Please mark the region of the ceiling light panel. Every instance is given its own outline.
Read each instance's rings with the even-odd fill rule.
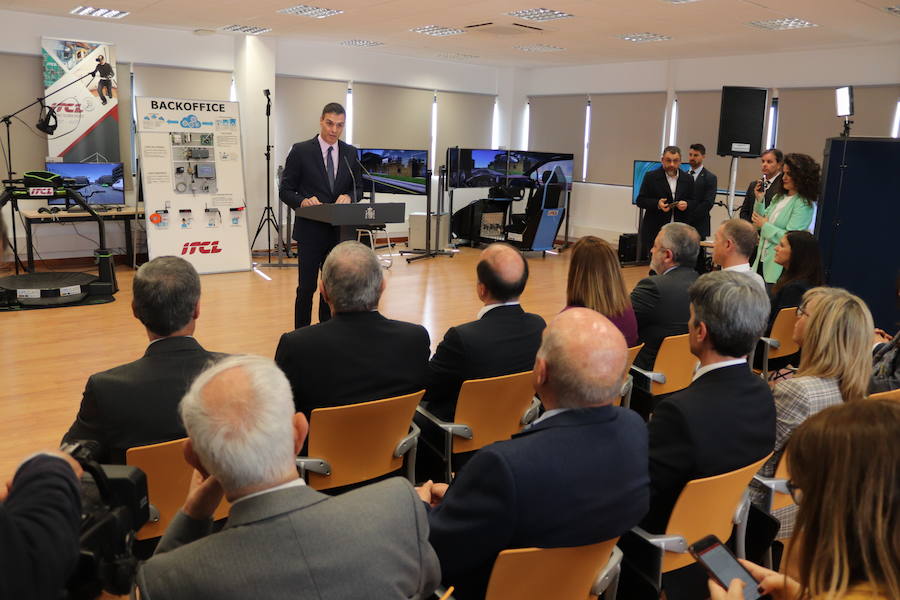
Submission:
[[[113,9],[99,8],[79,5],[70,11],[70,14],[80,16],[89,16],[103,18],[120,19],[130,14],[128,11],[122,11]]]
[[[343,41],[339,44],[341,45],[351,47],[373,47],[382,45],[384,43],[370,40],[354,39]]]
[[[787,30],[817,27],[819,26],[803,19],[787,17],[783,18],[750,22],[749,25],[759,28],[769,30]]]
[[[540,22],[573,17],[574,15],[561,11],[544,8],[520,9],[506,14],[510,16],[526,20]]]
[[[890,13],[895,15],[900,16],[900,5],[897,5],[893,6],[888,6],[884,7],[885,10]]]
[[[463,29],[434,25],[425,26],[414,28],[409,31],[425,35],[441,37],[461,34],[465,33]]]
[[[550,45],[538,44],[533,45],[525,46],[514,46],[515,49],[527,52],[556,52],[565,50],[565,48]]]
[[[631,33],[622,35],[617,37],[626,41],[637,43],[654,42],[667,41],[673,39],[669,36],[657,33],[643,32],[638,33]]]
[[[287,14],[312,18],[321,19],[341,14],[344,12],[343,10],[331,9],[305,5],[297,5],[292,7],[278,10],[277,12],[283,14]]]
[[[472,55],[459,53],[444,53],[440,54],[437,54],[436,57],[441,59],[462,61],[478,59],[480,57],[476,55]]]
[[[239,25],[231,25],[222,28],[223,31],[226,31],[251,35],[259,35],[271,31],[271,28],[257,26]]]

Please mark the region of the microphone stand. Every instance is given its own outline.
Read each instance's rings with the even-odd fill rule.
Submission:
[[[6,167],[8,180],[13,180],[15,173],[13,170],[12,157],[11,135],[10,130],[13,117],[38,104],[44,105],[46,99],[51,96],[90,76],[93,77],[93,71],[44,96],[38,98],[33,102],[21,108],[10,114],[0,117],[0,121],[5,125],[6,131]],[[19,212],[19,209],[16,197],[11,195],[9,201],[11,205],[12,239],[11,241],[14,259],[15,272],[18,276],[21,267],[23,273],[27,271],[18,254],[15,213]]]
[[[270,142],[271,97],[268,89],[263,91],[266,98],[266,148],[265,152],[266,166],[266,204],[251,245],[251,252],[264,226],[267,232],[267,250],[268,262],[261,266],[274,267],[292,266],[279,263],[271,263],[272,246],[271,226],[274,226],[278,239],[280,253],[284,243],[279,223],[276,219],[271,204],[271,151],[273,147]]]

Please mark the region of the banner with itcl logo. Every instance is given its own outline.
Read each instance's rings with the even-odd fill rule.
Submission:
[[[136,117],[149,256],[178,255],[191,262],[200,273],[207,273],[249,270],[251,262],[247,231],[238,102],[138,97]]]

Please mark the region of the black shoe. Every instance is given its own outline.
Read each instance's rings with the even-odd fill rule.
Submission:
[[[104,98],[105,99],[101,99],[101,101],[102,105],[106,105],[107,104],[107,100]]]

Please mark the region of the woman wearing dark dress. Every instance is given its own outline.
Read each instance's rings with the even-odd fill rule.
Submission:
[[[638,342],[637,321],[622,277],[616,252],[606,241],[594,236],[586,236],[579,239],[573,248],[568,272],[567,291],[567,308],[575,306],[590,308],[606,316],[622,333],[629,347],[637,346]]]

